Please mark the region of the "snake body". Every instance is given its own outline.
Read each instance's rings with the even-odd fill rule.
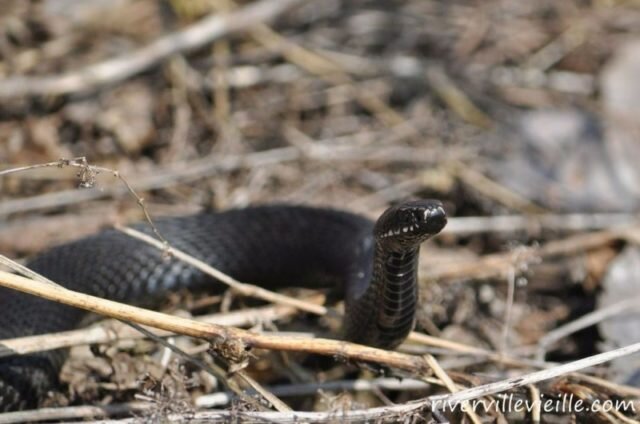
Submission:
[[[446,225],[446,217],[440,202],[420,199],[391,207],[374,223],[360,216],[336,210],[284,205],[262,206],[215,213],[206,213],[158,220],[155,225],[171,245],[196,257],[241,281],[258,282],[271,289],[287,286],[328,286],[341,288],[345,297],[344,337],[350,341],[385,348],[393,348],[403,341],[413,326],[417,300],[417,263],[420,244]],[[146,304],[168,292],[183,288],[194,290],[204,289],[216,283],[200,271],[175,259],[167,258],[157,249],[112,228],[82,239],[56,247],[35,257],[27,265],[33,270],[70,289],[118,301]],[[57,383],[58,375],[66,354],[62,349],[30,355],[8,357],[0,359],[0,409],[13,410],[36,406]],[[6,289],[0,289],[0,339],[69,330],[75,328],[85,315],[81,310]],[[139,229],[149,232],[142,224]]]

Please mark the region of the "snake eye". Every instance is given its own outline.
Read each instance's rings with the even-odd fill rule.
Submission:
[[[412,226],[420,220],[416,219],[417,214],[415,214],[413,210],[408,210],[406,211],[402,211],[405,213],[402,213],[400,221],[400,226],[407,227]]]

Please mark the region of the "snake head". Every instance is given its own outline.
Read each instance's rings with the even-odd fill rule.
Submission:
[[[374,229],[374,237],[380,242],[390,247],[401,249],[410,249],[418,246],[432,236],[437,234],[443,229],[447,222],[447,217],[441,202],[437,200],[426,199],[422,200],[409,201],[392,206],[385,211],[376,222]]]

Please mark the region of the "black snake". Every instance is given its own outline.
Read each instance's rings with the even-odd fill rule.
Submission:
[[[417,266],[420,244],[440,231],[446,225],[446,215],[440,202],[431,199],[401,203],[390,208],[374,223],[360,216],[340,211],[299,206],[273,205],[163,219],[156,223],[158,229],[173,246],[206,262],[241,281],[258,282],[271,289],[291,285],[341,287],[345,300],[344,338],[351,341],[383,348],[393,348],[404,340],[413,327],[417,300]],[[212,279],[196,269],[175,259],[168,259],[156,248],[111,229],[73,242],[59,246],[39,255],[27,264],[31,269],[70,289],[119,301],[139,303],[180,288],[201,289],[212,283]],[[36,406],[58,382],[58,374],[66,355],[63,349],[29,355],[8,357],[0,360],[0,409],[13,410]],[[0,289],[0,339],[70,330],[81,321],[85,313],[77,309],[7,289]]]

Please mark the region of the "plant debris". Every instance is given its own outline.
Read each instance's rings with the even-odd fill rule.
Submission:
[[[192,421],[371,422],[635,422],[640,419],[637,354],[640,335],[629,326],[639,318],[633,298],[640,231],[638,220],[638,43],[640,39],[640,10],[634,2],[523,1],[331,0],[184,1],[12,0],[0,4],[0,251],[17,261],[108,226],[194,212],[282,202],[338,207],[375,218],[390,204],[412,197],[442,199],[451,219],[446,231],[422,250],[420,302],[416,330],[398,351],[425,367],[410,369],[353,360],[353,350],[322,356],[299,350],[271,350],[221,338],[213,345],[227,347],[226,355],[200,339],[163,332],[149,339],[113,322],[99,322],[67,337],[47,335],[42,348],[75,345],[62,373],[65,388],[49,397],[39,410],[0,414],[0,422],[119,420],[126,422]],[[290,288],[275,296],[240,284],[225,294],[177,293],[158,308],[168,313],[266,332],[265,336],[290,337],[299,344],[337,334],[341,303],[320,292]],[[437,403],[446,399],[458,402],[453,411]],[[531,409],[514,408],[515,401],[529,402]]]

